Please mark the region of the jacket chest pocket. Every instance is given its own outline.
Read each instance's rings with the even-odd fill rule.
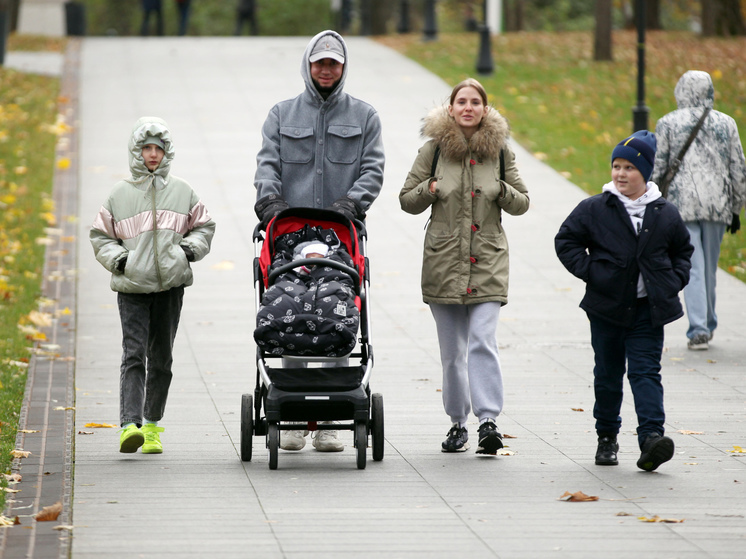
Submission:
[[[313,128],[280,127],[280,158],[285,163],[295,163],[302,164],[310,162],[314,156],[315,148],[315,144],[313,134]]]
[[[353,163],[357,160],[362,136],[362,130],[359,126],[336,125],[328,126],[326,154],[328,160],[333,163],[342,164],[349,164]]]

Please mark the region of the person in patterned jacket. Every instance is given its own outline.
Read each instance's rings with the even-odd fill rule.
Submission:
[[[172,376],[172,350],[180,316],[185,288],[194,282],[190,263],[202,259],[209,253],[215,225],[204,204],[186,181],[169,173],[175,153],[169,129],[164,120],[154,117],[143,117],[136,122],[129,143],[130,178],[117,182],[97,214],[90,232],[90,238],[96,259],[111,273],[111,289],[117,293],[123,337],[123,353],[120,371],[120,453],[134,453],[141,447],[144,454],[157,454],[163,452],[159,434],[165,430],[157,425],[163,416]]]
[[[718,323],[715,307],[716,274],[722,239],[725,231],[735,234],[740,228],[740,213],[746,200],[746,164],[737,126],[732,117],[712,109],[685,155],[678,171],[670,185],[668,198],[678,209],[689,231],[694,250],[689,284],[683,289],[689,324],[687,334],[689,350],[707,350]],[[657,151],[651,180],[658,183],[676,158],[705,109],[713,107],[714,89],[710,75],[702,71],[687,71],[679,80],[674,91],[678,109],[663,116],[656,124]]]

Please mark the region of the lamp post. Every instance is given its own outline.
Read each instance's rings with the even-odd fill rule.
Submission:
[[[479,27],[480,39],[480,45],[476,69],[479,75],[491,75],[494,70],[494,65],[491,50],[491,35],[489,26],[487,23],[487,0],[483,0],[483,24]]]
[[[425,41],[437,40],[437,26],[435,8],[435,4],[436,0],[425,0],[425,14],[424,29],[423,29]]]
[[[648,129],[648,121],[649,109],[645,104],[645,0],[636,0],[637,24],[638,37],[637,50],[638,59],[637,64],[637,104],[633,111],[633,132]]]

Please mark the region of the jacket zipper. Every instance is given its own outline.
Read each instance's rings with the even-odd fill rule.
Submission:
[[[163,290],[162,282],[159,265],[158,247],[157,240],[157,223],[156,200],[156,194],[155,183],[152,187],[151,197],[152,203],[153,231],[153,239],[154,263],[159,290],[159,292]]]

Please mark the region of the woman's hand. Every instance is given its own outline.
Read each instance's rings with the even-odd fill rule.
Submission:
[[[432,195],[433,194],[436,192],[437,184],[437,180],[434,180],[430,182],[429,187],[429,191]]]

